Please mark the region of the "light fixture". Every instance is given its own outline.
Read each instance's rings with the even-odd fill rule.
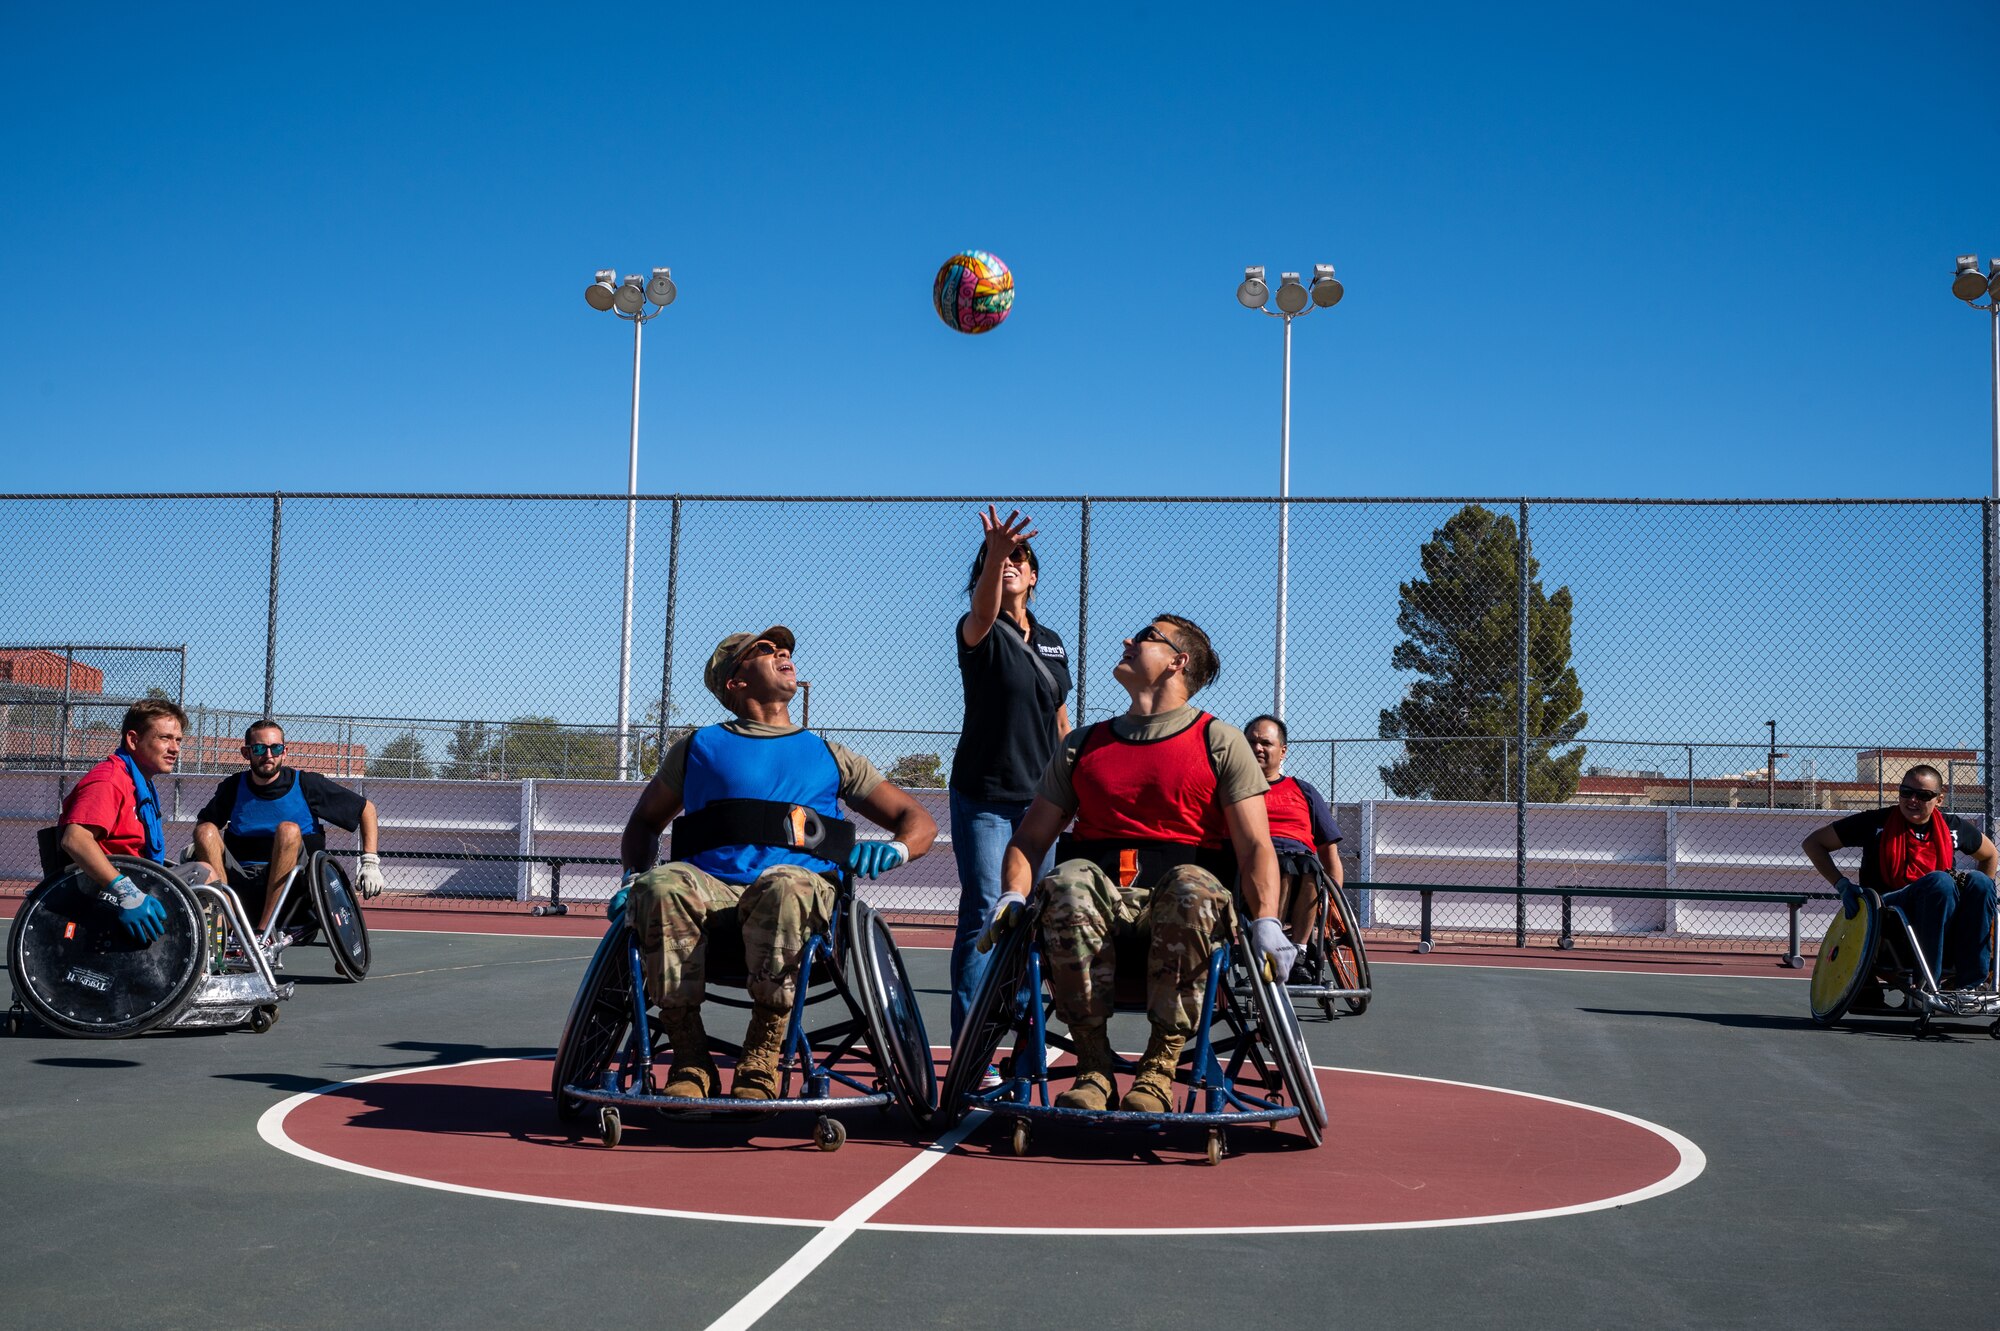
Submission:
[[[1961,255],[1956,258],[1956,270],[1952,285],[1952,294],[1963,301],[1974,302],[1986,295],[1988,290],[1988,280],[1979,274],[1977,255]]]
[[[645,303],[645,293],[639,277],[635,275],[628,275],[615,294],[613,300],[614,308],[621,313],[628,315],[636,315],[640,313]]]
[[[1265,281],[1265,268],[1261,266],[1251,266],[1245,268],[1245,276],[1237,291],[1237,298],[1243,306],[1253,309],[1261,308],[1269,297],[1268,287]]]
[[[670,268],[654,268],[652,272],[652,276],[646,287],[646,295],[653,304],[663,308],[672,304],[677,294],[677,289],[670,276]]]
[[[613,307],[615,292],[614,284],[615,270],[599,270],[595,275],[595,279],[586,289],[585,298],[591,308],[605,312]]]
[[[1309,294],[1300,281],[1300,275],[1294,271],[1281,274],[1281,283],[1275,297],[1275,302],[1279,310],[1285,315],[1297,315],[1306,309],[1310,301]]]
[[[1321,308],[1330,308],[1338,303],[1344,295],[1344,288],[1334,275],[1334,267],[1329,264],[1315,264],[1311,290],[1312,303]]]

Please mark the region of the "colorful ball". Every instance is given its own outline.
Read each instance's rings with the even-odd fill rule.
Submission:
[[[996,327],[1008,317],[1014,298],[1014,282],[1009,268],[999,257],[985,251],[969,250],[950,257],[939,270],[933,288],[934,307],[944,323],[960,333],[982,334]]]

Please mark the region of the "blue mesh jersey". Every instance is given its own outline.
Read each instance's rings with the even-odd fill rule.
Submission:
[[[838,801],[840,770],[824,738],[804,729],[771,738],[738,734],[719,724],[696,730],[689,739],[685,776],[682,785],[684,811],[694,814],[713,801],[732,799],[766,800],[805,806],[830,819],[842,819]],[[728,884],[749,884],[765,869],[777,864],[796,864],[822,874],[836,871],[834,862],[804,852],[774,847],[742,846],[707,849],[686,861]]]

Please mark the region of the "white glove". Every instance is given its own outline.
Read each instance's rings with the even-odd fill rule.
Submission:
[[[357,876],[357,883],[364,898],[372,899],[380,895],[385,886],[380,867],[379,856],[371,851],[360,855]]]
[[[1003,930],[1012,927],[1017,916],[1026,910],[1027,896],[1023,893],[1010,891],[1002,894],[989,911],[983,926],[980,944],[980,951],[988,950]]]
[[[1298,948],[1284,933],[1280,921],[1273,917],[1263,917],[1252,920],[1250,931],[1250,945],[1253,957],[1260,966],[1268,958],[1270,965],[1266,973],[1274,982],[1281,985],[1286,983],[1296,960]]]

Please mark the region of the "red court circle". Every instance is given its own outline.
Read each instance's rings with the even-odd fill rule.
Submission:
[[[1349,1069],[1318,1070],[1333,1120],[1324,1148],[1311,1150],[1294,1130],[1241,1129],[1230,1132],[1231,1154],[1218,1168],[1206,1165],[1200,1131],[1101,1136],[1041,1124],[1029,1158],[1006,1155],[997,1119],[989,1121],[913,1178],[907,1167],[922,1154],[897,1118],[866,1110],[849,1116],[847,1146],[828,1154],[811,1145],[809,1116],[695,1123],[635,1111],[616,1150],[569,1136],[554,1120],[546,1060],[505,1059],[400,1071],[296,1096],[271,1108],[258,1126],[280,1148],[331,1167],[421,1186],[543,1203],[734,1222],[820,1226],[846,1215],[861,1228],[1014,1233],[1195,1233],[1408,1228],[1538,1218],[1629,1204],[1683,1186],[1706,1165],[1700,1148],[1668,1129],[1606,1109],[1490,1087]],[[905,1186],[847,1215],[895,1175]]]

